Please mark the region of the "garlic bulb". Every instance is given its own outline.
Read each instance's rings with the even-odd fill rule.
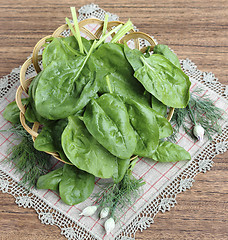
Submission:
[[[194,126],[193,131],[194,136],[200,141],[202,141],[204,136],[204,128],[200,125],[198,124]]]
[[[96,212],[97,208],[97,206],[89,206],[85,208],[79,215],[87,216],[91,216]]]
[[[115,227],[115,222],[113,218],[112,217],[110,218],[106,221],[104,226],[106,231],[107,236]]]
[[[106,218],[108,216],[109,212],[110,209],[107,207],[106,207],[102,209],[100,213],[100,218],[103,219],[101,218]]]

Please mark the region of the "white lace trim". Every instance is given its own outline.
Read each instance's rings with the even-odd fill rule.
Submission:
[[[228,148],[228,127],[225,122],[222,133],[214,137],[213,141],[208,143],[204,148],[187,166],[168,186],[161,190],[159,195],[149,203],[115,239],[118,240],[132,240],[135,238],[135,234],[138,230],[142,231],[150,226],[154,222],[154,218],[159,211],[164,212],[175,206],[176,202],[176,195],[190,188],[194,182],[194,178],[198,173],[210,170],[213,164],[213,158],[217,155],[225,152]],[[0,170],[0,190],[4,193],[9,193],[15,197],[15,202],[20,206],[31,208],[35,209],[41,222],[41,223],[58,226],[61,230],[61,234],[70,240],[77,239],[75,240],[90,239],[95,240],[97,239],[84,229],[84,228],[64,214],[59,210],[49,206],[46,202],[20,185],[7,174],[4,171]],[[203,72],[197,69],[197,67],[190,59],[181,60],[182,67],[186,74],[193,78],[226,99],[228,99],[228,86],[222,85],[214,75],[212,72]],[[13,86],[18,82],[20,69],[20,67],[12,70],[12,72],[0,79],[0,104],[4,95],[8,93],[12,86]],[[92,17],[104,19],[105,11],[94,4],[86,5],[79,9],[79,20]],[[108,13],[110,16],[110,20],[118,20],[118,16],[110,13]],[[35,70],[31,67],[27,71],[27,75],[33,75]],[[142,46],[146,44],[145,42],[141,42]]]

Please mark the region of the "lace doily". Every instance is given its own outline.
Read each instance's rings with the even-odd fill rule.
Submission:
[[[227,140],[228,136],[227,115],[223,114],[225,119],[220,121],[222,128],[222,133],[213,137],[213,141],[210,142],[205,139],[202,143],[197,142],[195,143],[182,131],[179,132],[177,143],[190,152],[192,156],[192,160],[188,162],[184,161],[175,163],[158,163],[142,158],[140,158],[135,167],[133,173],[136,178],[142,177],[146,183],[143,188],[142,194],[132,206],[128,206],[125,212],[119,214],[119,220],[115,229],[110,236],[106,236],[103,225],[105,221],[99,220],[97,215],[87,218],[83,218],[78,215],[85,206],[91,205],[93,199],[88,199],[83,203],[73,206],[69,206],[63,203],[55,192],[48,190],[40,190],[32,189],[29,191],[19,184],[20,180],[20,175],[16,174],[13,165],[5,162],[8,155],[7,150],[10,144],[15,144],[13,134],[5,133],[0,133],[0,190],[4,193],[12,194],[15,198],[18,205],[26,208],[34,208],[36,211],[41,222],[45,224],[56,225],[61,229],[61,234],[68,239],[74,239],[78,240],[87,239],[99,240],[104,239],[129,240],[133,240],[137,230],[141,231],[149,227],[153,222],[154,217],[159,211],[163,212],[168,211],[176,204],[176,198],[177,194],[191,188],[194,181],[194,177],[199,173],[209,171],[213,164],[213,158],[218,154],[224,153],[228,147]],[[228,112],[228,87],[221,84],[213,73],[200,71],[194,63],[189,59],[181,60],[182,69],[189,76],[192,83],[191,91],[198,86],[205,90],[202,94],[207,93],[217,106]],[[14,100],[15,92],[19,83],[19,68],[12,69],[12,72],[0,79],[0,120],[1,124],[0,129],[8,129],[11,124],[3,119],[2,113],[9,102]],[[106,12],[94,4],[86,5],[79,9],[79,20],[81,20],[92,17],[98,18],[103,20]],[[27,77],[31,77],[35,72],[32,66],[27,70]],[[109,13],[109,20],[117,20],[119,16]],[[58,167],[59,161],[54,161],[52,168]],[[141,40],[140,45],[146,45],[146,42]],[[94,192],[99,191],[97,185]]]

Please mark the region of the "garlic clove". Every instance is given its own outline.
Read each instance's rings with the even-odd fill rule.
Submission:
[[[106,207],[102,209],[100,213],[100,219],[105,218],[108,216],[109,212],[110,209],[107,207]]]
[[[113,218],[112,217],[110,218],[106,221],[104,226],[105,228],[106,234],[108,235],[115,227],[115,222]]]
[[[91,216],[96,212],[97,208],[97,206],[89,206],[87,207],[78,215],[83,216]]]
[[[202,141],[204,136],[204,128],[200,125],[198,124],[194,126],[193,131],[194,136],[200,141]]]

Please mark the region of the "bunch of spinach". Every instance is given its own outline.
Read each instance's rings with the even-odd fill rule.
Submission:
[[[74,36],[63,38],[51,38],[43,51],[43,69],[32,82],[29,88],[29,97],[25,102],[27,106],[25,117],[30,122],[38,121],[44,125],[34,143],[34,147],[39,151],[58,152],[63,160],[75,166],[70,166],[66,164],[61,168],[39,178],[37,184],[37,188],[48,188],[59,191],[63,201],[71,205],[83,201],[92,193],[94,185],[94,177],[112,178],[116,184],[121,181],[130,165],[130,159],[132,155],[138,155],[162,162],[168,162],[191,159],[190,154],[179,146],[163,140],[174,132],[172,127],[165,117],[167,106],[182,108],[186,107],[188,103],[190,82],[187,76],[181,70],[177,62],[177,57],[164,45],[157,45],[154,49],[154,54],[144,54],[137,50],[132,50],[125,44],[115,43],[133,26],[129,20],[124,26],[118,26],[119,31],[110,43],[104,43],[104,40],[112,33],[104,34],[99,41],[82,38],[77,30],[77,22],[74,16],[75,30],[68,24]],[[13,114],[9,105],[7,110]]]

